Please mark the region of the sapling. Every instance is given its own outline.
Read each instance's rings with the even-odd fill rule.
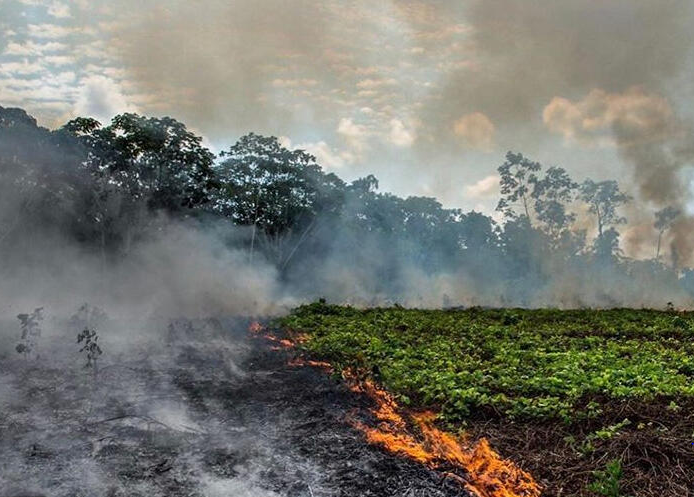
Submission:
[[[86,363],[84,367],[92,370],[94,377],[96,377],[98,372],[98,359],[102,352],[102,351],[98,344],[98,336],[95,329],[85,328],[82,332],[77,335],[77,344],[84,342],[84,344],[80,350],[80,353],[84,353],[86,356]]]
[[[20,336],[20,342],[16,347],[17,352],[24,355],[27,360],[33,351],[37,360],[39,356],[38,351],[38,341],[41,335],[41,329],[40,324],[43,319],[43,308],[37,308],[30,314],[22,313],[17,316],[20,322],[21,335]]]

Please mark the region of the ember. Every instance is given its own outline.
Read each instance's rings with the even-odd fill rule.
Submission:
[[[263,329],[263,327],[258,321],[254,321],[249,325],[248,330],[253,333],[260,333]]]
[[[299,357],[289,360],[289,366],[296,367],[303,367],[307,366],[319,368],[326,372],[333,373],[333,368],[331,364],[327,362],[323,361],[307,360]]]

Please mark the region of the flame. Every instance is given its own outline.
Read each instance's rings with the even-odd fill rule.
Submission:
[[[294,367],[305,367],[307,366],[319,368],[327,372],[331,373],[333,372],[333,368],[331,364],[323,361],[307,360],[300,357],[295,357],[288,362],[289,366]]]
[[[436,414],[430,411],[409,415],[411,423],[421,432],[421,437],[417,437],[408,430],[408,423],[399,412],[397,403],[388,393],[377,388],[373,382],[367,380],[352,384],[351,389],[366,394],[375,401],[376,407],[372,411],[379,423],[375,428],[355,420],[350,423],[365,434],[369,442],[383,447],[390,452],[402,455],[435,469],[442,469],[451,466],[465,472],[465,479],[454,473],[444,473],[449,477],[456,479],[477,497],[540,497],[540,488],[531,475],[519,468],[512,462],[501,458],[489,445],[486,439],[482,439],[472,448],[467,447],[463,441],[451,434],[441,431],[434,426]]]
[[[482,439],[471,447],[458,437],[440,430],[434,426],[436,414],[430,411],[408,414],[407,419],[400,413],[404,412],[389,393],[378,388],[372,380],[360,380],[354,372],[346,371],[342,373],[352,391],[365,394],[373,400],[376,407],[371,410],[378,422],[377,428],[353,419],[349,422],[364,434],[370,443],[381,446],[390,452],[402,455],[436,470],[441,471],[443,475],[456,481],[477,497],[540,497],[540,487],[529,474],[510,461],[504,459],[492,449],[486,439]],[[273,346],[273,350],[293,348],[307,339],[303,334],[289,334],[289,339],[281,339],[266,331],[262,337],[281,346]],[[295,356],[288,364],[293,367],[311,366],[333,373],[332,365],[327,362],[309,360]],[[251,332],[260,334],[265,328],[255,321],[248,327]],[[415,436],[409,427],[416,427]],[[450,471],[451,467],[464,475]]]
[[[263,338],[269,341],[276,343],[277,345],[270,348],[273,350],[289,349],[295,347],[297,341],[286,339],[281,339],[277,337],[270,332],[261,333],[267,329],[258,322],[254,321],[249,325],[248,330],[255,335],[259,335]]]
[[[282,348],[289,349],[295,347],[295,343],[287,339],[281,339],[269,334],[264,334],[264,338],[270,341],[278,344],[279,346],[273,348],[273,350],[277,350]]]

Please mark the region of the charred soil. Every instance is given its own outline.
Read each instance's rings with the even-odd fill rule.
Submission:
[[[293,354],[260,337],[247,334],[245,324],[210,321],[175,325],[184,331],[171,338],[165,350],[142,355],[129,361],[105,361],[96,383],[80,369],[7,359],[0,380],[3,391],[0,412],[0,496],[206,496],[374,496],[468,496],[458,480],[406,458],[390,454],[366,441],[364,434],[350,424],[350,418],[374,423],[371,398],[350,390],[345,383],[316,368],[292,364]]]

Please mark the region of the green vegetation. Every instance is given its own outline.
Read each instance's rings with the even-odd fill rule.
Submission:
[[[280,326],[307,334],[306,347],[317,356],[330,361],[339,368],[353,368],[371,375],[407,404],[440,407],[443,420],[457,422],[473,416],[488,415],[532,420],[555,419],[569,421],[598,417],[607,403],[627,399],[671,401],[694,393],[694,313],[624,309],[604,310],[525,310],[521,309],[411,310],[397,307],[362,310],[318,303],[300,307],[279,322]],[[608,437],[624,427],[626,423],[608,428],[595,437]]]
[[[596,471],[594,473],[594,481],[588,488],[593,492],[604,497],[621,497],[620,488],[620,481],[623,475],[621,464],[620,460],[613,460],[608,462],[604,470]]]

